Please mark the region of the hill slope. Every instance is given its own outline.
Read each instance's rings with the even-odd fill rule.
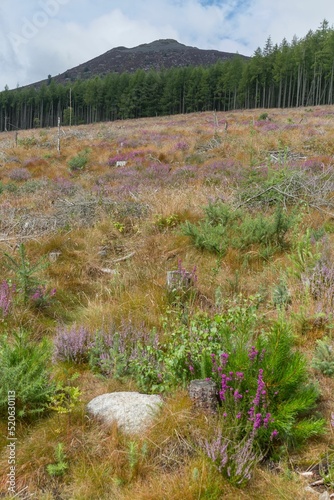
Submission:
[[[334,378],[311,366],[311,360],[318,355],[318,340],[325,341],[324,368],[333,367],[334,202],[334,111],[332,106],[312,108],[271,109],[265,117],[262,109],[232,112],[207,112],[101,123],[87,126],[62,127],[60,153],[57,149],[57,128],[18,131],[0,134],[1,199],[0,204],[0,496],[8,498],[8,478],[16,477],[16,491],[25,491],[25,498],[79,500],[163,500],[310,499],[334,485],[320,484],[322,470],[333,471],[334,427]],[[153,424],[140,435],[127,435],[115,426],[108,427],[86,414],[86,404],[97,395],[115,392],[147,391],[163,393],[164,404]],[[185,388],[204,369],[216,379],[221,369],[221,414],[194,410]],[[296,449],[292,446],[305,440],[319,415],[327,420],[326,433]],[[16,396],[15,456],[8,443],[9,408],[13,408],[12,389]],[[234,445],[221,453],[221,472],[211,459],[221,437]],[[305,408],[318,392],[304,393],[316,380],[322,393],[319,403],[306,412]],[[243,457],[242,480],[252,476],[246,486],[235,481],[236,458]],[[167,276],[185,276],[187,286],[167,289]],[[261,445],[274,456],[262,461],[255,453]],[[22,393],[32,418],[22,422]],[[8,462],[10,456],[16,458],[15,476]],[[263,433],[260,441],[253,442],[259,425]],[[254,403],[260,409],[252,423]],[[275,427],[287,421],[281,434]],[[47,395],[53,396],[47,412]]]
[[[102,76],[112,72],[120,73],[125,72],[134,72],[140,69],[147,71],[151,69],[160,70],[173,67],[198,66],[202,65],[207,66],[214,64],[218,61],[225,61],[234,57],[237,54],[212,50],[208,50],[187,46],[171,39],[160,39],[147,44],[143,44],[132,48],[127,48],[122,46],[114,48],[101,55],[68,70],[53,78],[58,83],[65,83],[69,81],[74,81],[78,79],[85,79],[95,76]],[[31,85],[39,86],[48,80],[44,80]]]

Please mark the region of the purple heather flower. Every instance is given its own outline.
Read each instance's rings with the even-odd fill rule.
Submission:
[[[175,150],[185,151],[189,149],[189,146],[187,142],[183,141],[179,141],[175,146]]]
[[[222,434],[221,429],[218,434],[216,439],[210,443],[207,440],[205,443],[205,450],[209,458],[214,462],[218,462],[217,465],[219,472],[225,467],[227,463],[229,458],[228,453],[228,444],[229,444],[228,440],[222,438]]]
[[[228,362],[229,354],[224,352],[220,356],[221,362],[223,366],[226,366],[227,362]]]
[[[38,299],[42,298],[42,291],[39,289],[37,289],[31,297],[34,300],[40,300]]]
[[[253,405],[249,410],[248,413],[249,417],[250,416],[249,420],[254,421],[254,415],[255,409]]]
[[[85,327],[74,325],[68,329],[64,328],[59,328],[54,343],[54,360],[67,361],[71,361],[79,363],[85,360],[87,356],[89,344],[89,338],[90,336],[88,331]]]
[[[221,389],[219,393],[221,401],[225,401],[225,395],[228,388],[228,377],[225,375],[227,374],[222,374],[222,376]]]
[[[269,413],[267,413],[263,420],[263,423],[264,427],[267,427],[270,422],[274,420],[271,418],[271,414]]]
[[[3,316],[6,316],[9,312],[12,302],[13,299],[13,295],[15,291],[15,286],[10,286],[7,281],[3,281],[0,285],[0,309],[2,312]]]
[[[11,180],[20,181],[24,181],[28,180],[31,176],[31,175],[28,169],[24,168],[15,168],[10,172],[9,176]]]
[[[254,361],[257,356],[258,356],[259,352],[253,345],[249,350],[248,352],[248,356],[251,361]]]
[[[261,413],[257,413],[255,416],[254,425],[253,423],[253,428],[256,430],[260,428],[261,426],[262,421],[262,417]]]
[[[240,393],[239,392],[237,388],[234,392],[234,397],[235,401],[237,401],[243,398],[242,394]]]
[[[259,406],[261,401],[261,396],[264,396],[266,393],[265,388],[265,384],[263,380],[263,369],[259,369],[258,379],[257,384],[257,389],[255,397],[253,401],[254,406]]]
[[[270,439],[272,440],[278,435],[278,431],[275,429],[271,434],[271,435]]]

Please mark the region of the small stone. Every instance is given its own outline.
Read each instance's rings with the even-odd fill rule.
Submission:
[[[315,495],[319,495],[318,494],[312,487],[308,486],[306,487],[305,488],[305,492]]]
[[[325,491],[319,495],[319,500],[330,500],[330,494],[326,491]]]
[[[118,271],[116,269],[104,268],[100,268],[101,272],[106,274],[110,274],[113,275],[118,274]]]
[[[101,249],[103,250],[98,251],[98,255],[102,258],[103,258],[107,257],[108,253],[109,252],[105,249]]]

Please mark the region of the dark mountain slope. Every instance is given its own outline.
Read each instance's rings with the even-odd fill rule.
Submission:
[[[114,48],[101,55],[52,78],[58,83],[65,83],[69,81],[74,81],[78,79],[87,79],[96,76],[103,76],[111,72],[121,73],[124,72],[134,72],[140,69],[147,71],[151,69],[160,70],[174,67],[197,66],[208,66],[214,64],[218,61],[225,61],[235,57],[234,53],[223,52],[216,50],[209,50],[201,49],[184,45],[172,39],[162,39],[146,44],[139,45],[133,48],[119,47]],[[48,80],[45,80],[31,85],[37,87]],[[247,56],[240,56],[244,58]]]

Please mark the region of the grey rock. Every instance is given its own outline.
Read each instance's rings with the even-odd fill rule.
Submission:
[[[319,500],[330,500],[330,494],[326,491],[325,491],[319,495]]]
[[[116,392],[112,393],[107,393],[96,397],[88,403],[87,410],[89,414],[102,420],[104,423],[109,424],[116,422],[120,429],[126,433],[139,433],[143,431],[147,428],[162,405],[163,401],[161,397],[157,395],[153,395],[141,394],[137,392]]]

